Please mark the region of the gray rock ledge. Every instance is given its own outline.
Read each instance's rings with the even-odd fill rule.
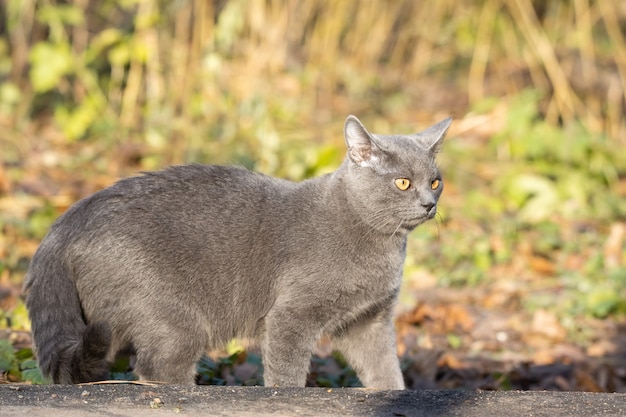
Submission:
[[[362,389],[285,388],[199,386],[193,387],[108,384],[67,386],[57,385],[39,386],[0,384],[0,416],[5,417],[21,416],[38,417],[111,416],[239,416],[251,417],[280,416],[461,416],[465,417],[520,416],[626,416],[626,394],[587,393],[583,392],[475,391],[385,391]]]

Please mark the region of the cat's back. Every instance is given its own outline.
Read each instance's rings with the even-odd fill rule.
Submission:
[[[170,236],[197,232],[204,229],[216,230],[241,227],[259,222],[261,213],[275,211],[294,187],[294,183],[253,172],[241,167],[193,164],[170,167],[161,171],[148,172],[138,176],[126,178],[76,203],[57,222],[51,230],[74,235],[79,240],[89,236],[88,231],[129,235],[166,234]]]
[[[122,195],[128,197],[130,201],[139,198],[150,200],[157,200],[163,204],[174,203],[178,200],[170,200],[170,197],[184,196],[187,202],[196,199],[229,199],[254,198],[256,194],[260,198],[267,194],[278,197],[294,185],[290,182],[247,170],[243,167],[212,165],[191,164],[170,167],[161,171],[147,172],[139,176],[123,179],[107,189],[103,190],[103,194],[115,197]]]

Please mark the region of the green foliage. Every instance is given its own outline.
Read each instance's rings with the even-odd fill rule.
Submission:
[[[570,295],[569,309],[568,313],[575,315],[580,313],[602,318],[606,318],[611,315],[626,315],[626,268],[620,268],[609,270],[602,265],[602,261],[597,259],[591,259],[583,271],[571,271],[564,282],[568,284],[567,288]]]
[[[506,374],[507,373],[499,373],[499,372],[493,374],[493,379],[497,381],[497,385],[499,389],[504,391],[508,391],[513,389],[513,384],[511,380],[511,376]]]
[[[137,379],[136,375],[130,370],[130,357],[125,355],[120,355],[112,364],[110,368],[110,378],[113,380],[132,381]]]
[[[28,349],[24,349],[29,355],[30,359],[27,359],[21,362],[20,366],[21,374],[21,380],[27,382],[34,384],[48,384],[51,382],[42,375],[41,371],[37,365],[37,363],[32,357],[32,352]],[[18,351],[15,356],[19,358],[21,351]]]
[[[461,337],[455,334],[451,333],[450,333],[446,335],[447,341],[451,349],[459,349],[463,346],[463,341]]]
[[[513,265],[525,265],[528,280],[536,274],[545,275],[545,290],[531,291],[523,297],[523,303],[528,309],[547,308],[563,316],[593,316],[601,318],[626,314],[626,277],[624,265],[614,266],[605,265],[602,249],[606,244],[606,227],[626,217],[626,204],[620,191],[626,174],[626,156],[619,143],[601,134],[592,133],[576,122],[557,127],[543,119],[539,110],[542,96],[534,90],[529,90],[509,99],[506,122],[503,129],[489,139],[486,146],[474,148],[448,140],[443,158],[450,158],[454,164],[443,161],[444,179],[455,185],[462,197],[451,206],[445,193],[441,201],[441,227],[424,225],[410,236],[412,250],[407,264],[406,275],[410,278],[417,265],[435,275],[443,286],[481,285],[507,279],[519,281],[519,272]],[[535,272],[529,263],[533,258],[543,260],[546,270]],[[475,108],[493,112],[493,100],[487,100]],[[626,248],[622,248],[615,256],[626,260]]]
[[[19,365],[17,360],[15,356],[14,350],[12,344],[7,340],[0,340],[0,369],[3,373],[7,373],[14,376],[19,375]]]
[[[214,360],[205,356],[197,363],[197,371],[199,378],[199,383],[203,385],[226,385],[227,381],[226,377],[231,377],[234,383],[238,385],[262,385],[262,368],[260,356],[252,353],[247,353],[238,349],[238,351],[228,356]],[[234,371],[234,367],[243,363],[247,363],[257,367],[257,371],[248,380],[241,380]]]
[[[263,368],[260,355],[255,353],[239,350],[226,357],[222,357],[215,360],[205,356],[198,362],[197,368],[199,384],[220,385],[232,384],[241,385],[261,385],[263,381]],[[355,371],[348,365],[344,357],[339,352],[333,352],[332,356],[324,358],[313,356],[308,385],[323,387],[358,387],[362,386],[356,375]],[[235,370],[240,367],[248,368],[245,373],[240,373]],[[246,376],[245,381],[241,375]]]
[[[363,387],[355,372],[349,365],[341,353],[334,351],[330,357],[322,358],[315,356],[312,359],[312,367],[310,375],[313,384],[316,386],[331,388],[342,387]]]
[[[15,351],[11,343],[7,340],[0,339],[0,373],[5,374],[10,380],[17,381],[23,381],[35,384],[44,384],[48,382],[42,375],[33,356],[32,350],[26,348]]]
[[[555,126],[541,119],[539,113],[539,103],[541,96],[530,89],[512,99],[506,127],[492,139],[491,144],[495,154],[499,156],[500,174],[495,184],[499,193],[506,198],[507,208],[515,212],[521,222],[537,223],[557,216],[568,219],[623,217],[626,213],[626,205],[614,190],[619,177],[626,174],[626,155],[617,143],[600,134],[593,134],[577,123],[565,126]]]
[[[10,115],[14,112],[16,107],[21,100],[22,94],[18,87],[13,83],[10,82],[0,83],[0,114]]]
[[[10,310],[6,310],[0,309],[0,329],[30,330],[30,323],[27,310],[25,304],[19,299],[16,306]],[[0,261],[0,274],[5,267],[2,261]]]
[[[65,43],[53,44],[46,42],[40,42],[31,48],[30,57],[31,69],[29,73],[32,86],[37,93],[44,93],[56,88],[63,78],[71,72],[72,68],[72,59],[69,45]]]

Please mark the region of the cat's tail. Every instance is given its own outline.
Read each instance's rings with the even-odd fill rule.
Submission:
[[[108,364],[106,358],[111,342],[111,332],[107,323],[86,323],[76,287],[69,268],[65,265],[63,255],[45,238],[32,260],[25,279],[24,292],[30,319],[34,345],[40,369],[45,377],[52,379],[54,383],[65,384],[87,382],[105,379],[108,371]]]

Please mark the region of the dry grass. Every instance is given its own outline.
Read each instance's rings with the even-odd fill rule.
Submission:
[[[626,48],[623,31],[626,9],[620,1],[533,2],[529,0],[491,0],[468,2],[445,0],[434,2],[395,1],[263,0],[239,0],[219,1],[191,0],[168,3],[149,0],[135,2],[74,0],[71,4],[87,18],[81,22],[67,25],[67,20],[50,13],[42,25],[42,10],[58,8],[61,3],[54,0],[28,0],[7,3],[8,37],[12,63],[10,79],[28,93],[30,89],[24,76],[28,69],[28,50],[37,40],[71,44],[75,77],[60,84],[57,89],[76,103],[89,99],[98,103],[97,107],[130,129],[142,129],[162,116],[165,108],[177,127],[172,136],[186,135],[202,114],[210,121],[225,112],[224,95],[236,103],[246,103],[253,97],[291,96],[301,98],[294,116],[304,118],[301,123],[313,122],[313,112],[326,121],[335,110],[345,111],[346,104],[378,88],[395,92],[423,79],[453,79],[456,86],[466,90],[470,105],[492,95],[503,97],[532,86],[547,93],[544,115],[555,124],[580,118],[594,131],[603,131],[613,138],[626,138],[625,113]],[[113,28],[124,36],[106,44]],[[109,65],[89,56],[103,56]],[[22,117],[30,108],[21,108]]]

